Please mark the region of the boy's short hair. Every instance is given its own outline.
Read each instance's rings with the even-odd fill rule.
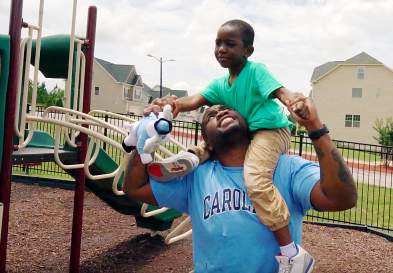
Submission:
[[[252,26],[246,22],[242,20],[236,19],[232,20],[230,20],[221,25],[222,26],[228,25],[237,27],[240,31],[242,36],[242,40],[245,47],[254,45],[253,44],[254,38],[254,30]]]

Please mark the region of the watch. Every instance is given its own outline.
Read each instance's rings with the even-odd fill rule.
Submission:
[[[308,135],[311,140],[316,140],[323,136],[324,135],[329,133],[329,129],[327,128],[325,124],[323,124],[323,127],[317,130],[309,132]]]

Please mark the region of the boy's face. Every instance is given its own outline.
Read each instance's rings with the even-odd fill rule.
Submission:
[[[242,38],[240,30],[235,26],[229,25],[225,25],[219,28],[217,33],[217,37],[215,43],[215,57],[222,67],[227,68],[232,68],[243,64],[244,60],[252,54],[253,50],[252,46],[245,47]]]

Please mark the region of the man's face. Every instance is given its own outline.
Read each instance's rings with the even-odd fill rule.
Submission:
[[[243,117],[237,112],[225,106],[220,105],[216,105],[207,109],[202,122],[202,129],[204,132],[204,137],[207,144],[213,148],[222,143],[227,142],[231,139],[241,137],[248,138],[248,130],[247,125]]]
[[[226,68],[230,68],[235,67],[243,63],[245,59],[250,56],[249,48],[244,46],[240,30],[236,27],[232,25],[224,25],[218,30],[216,39],[215,44],[215,57],[222,67]]]

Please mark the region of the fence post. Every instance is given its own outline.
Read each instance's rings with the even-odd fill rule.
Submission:
[[[105,114],[104,119],[104,120],[107,124],[108,120],[108,115]],[[106,146],[107,146],[106,142],[103,142],[103,150],[106,151]],[[107,129],[105,126],[104,131],[104,136],[107,137]]]
[[[304,135],[302,134],[300,135],[299,150],[299,156],[302,156],[302,152],[303,146]]]
[[[198,144],[199,128],[199,122],[197,121],[195,121],[195,132],[194,145],[196,146]]]

